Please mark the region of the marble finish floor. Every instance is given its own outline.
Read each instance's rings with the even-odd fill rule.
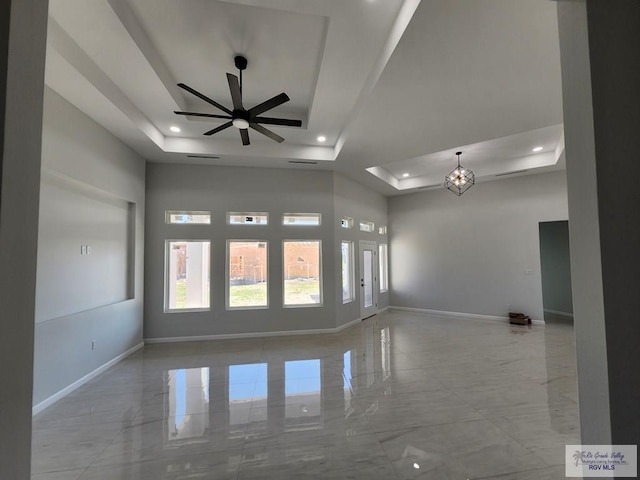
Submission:
[[[528,327],[450,317],[429,316],[403,312],[384,312],[338,334],[148,345],[35,417],[33,427],[32,480],[87,480],[300,479],[471,479],[538,480],[564,479],[564,445],[579,443],[579,429],[573,327],[565,324]]]

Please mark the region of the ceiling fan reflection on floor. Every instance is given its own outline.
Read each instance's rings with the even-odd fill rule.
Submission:
[[[242,96],[242,73],[247,67],[247,59],[243,56],[239,55],[234,57],[234,62],[239,71],[239,77],[230,73],[226,73],[233,105],[233,111],[227,108],[194,89],[183,83],[177,83],[179,87],[227,114],[225,115],[191,112],[175,111],[174,113],[180,115],[213,118],[228,119],[228,122],[204,133],[208,137],[234,125],[239,130],[243,145],[250,145],[248,129],[249,127],[279,143],[283,142],[284,138],[266,128],[261,124],[300,127],[303,123],[299,120],[265,117],[259,116],[263,113],[289,101],[287,94],[283,92],[247,110],[243,105]]]

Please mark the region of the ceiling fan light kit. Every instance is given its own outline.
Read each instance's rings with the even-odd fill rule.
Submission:
[[[303,126],[300,120],[265,117],[258,116],[263,113],[291,100],[284,92],[269,99],[247,110],[243,105],[242,90],[242,72],[247,68],[248,62],[244,56],[239,55],[234,58],[234,63],[239,72],[239,76],[228,73],[226,74],[234,110],[229,109],[196,90],[183,83],[176,84],[181,88],[225,113],[226,115],[192,112],[174,111],[178,115],[225,119],[230,121],[204,133],[207,137],[233,126],[239,130],[243,145],[250,145],[248,129],[251,128],[273,140],[279,143],[283,142],[284,138],[266,128],[261,124],[299,127]]]
[[[473,172],[460,164],[460,156],[463,152],[456,152],[457,158],[457,166],[455,169],[445,176],[444,187],[459,196],[460,196],[475,184],[475,176]]]

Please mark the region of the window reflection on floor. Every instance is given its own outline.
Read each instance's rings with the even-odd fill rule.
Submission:
[[[164,372],[169,392],[165,401],[165,441],[169,447],[191,443],[206,442],[212,431],[214,436],[221,427],[229,439],[239,438],[258,438],[279,425],[282,432],[323,429],[323,358],[298,358],[279,362],[235,364],[214,368],[207,367],[172,369]],[[364,347],[358,357],[356,349],[349,349],[336,359],[342,367],[337,370],[329,369],[330,375],[329,379],[343,390],[344,406],[344,417],[348,419],[357,407],[353,396],[356,391],[375,388],[391,376],[390,336],[389,327],[379,328],[372,324],[363,330]],[[277,372],[275,378],[269,379],[269,371]]]
[[[322,428],[321,361],[317,359],[308,360],[290,361],[285,362],[285,424],[288,430],[305,430]]]
[[[197,368],[169,370],[167,375],[169,392],[166,419],[166,433],[165,438],[169,444],[181,444],[196,441],[206,441],[205,436],[209,427],[209,367]]]

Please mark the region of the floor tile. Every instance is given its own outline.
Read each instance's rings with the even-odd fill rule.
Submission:
[[[390,311],[370,318],[338,334],[148,345],[39,414],[33,421],[32,480],[261,479],[495,479],[518,480],[563,478],[564,444],[579,442],[579,427],[573,330],[570,325],[515,327],[501,323]]]

